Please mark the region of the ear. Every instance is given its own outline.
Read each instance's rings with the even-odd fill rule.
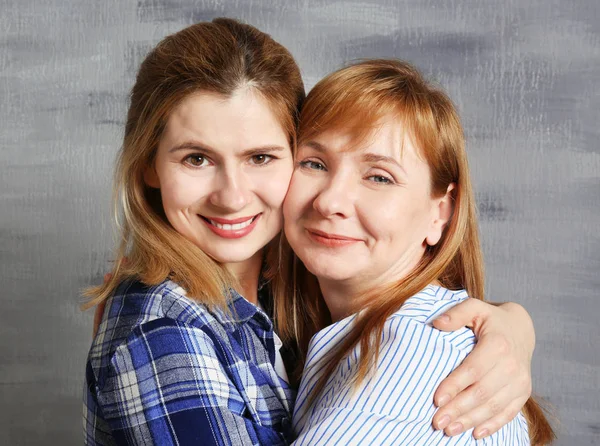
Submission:
[[[145,184],[151,188],[160,189],[160,180],[156,171],[154,163],[150,164],[152,165],[147,166],[144,170],[143,176]]]
[[[450,220],[452,216],[454,208],[454,201],[452,192],[455,188],[455,183],[450,183],[444,196],[435,200],[434,201],[432,211],[433,212],[431,225],[425,240],[427,245],[432,246],[437,244],[441,238],[446,225]]]

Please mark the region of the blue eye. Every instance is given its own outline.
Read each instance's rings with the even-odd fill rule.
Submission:
[[[393,181],[390,179],[384,176],[380,175],[375,175],[367,177],[372,181],[379,184],[393,184]]]
[[[325,166],[323,164],[316,161],[308,160],[304,160],[306,161],[301,161],[299,164],[301,167],[313,170],[326,170]]]

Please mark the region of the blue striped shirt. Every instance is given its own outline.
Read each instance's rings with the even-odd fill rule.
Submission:
[[[441,287],[431,285],[406,301],[404,305],[386,321],[383,332],[379,359],[373,374],[353,389],[351,384],[357,370],[360,347],[355,347],[349,356],[339,364],[324,388],[310,406],[307,401],[317,380],[324,373],[325,357],[345,336],[351,328],[355,316],[351,316],[336,323],[319,332],[312,338],[294,412],[293,427],[298,436],[295,445],[519,445],[530,445],[527,423],[522,413],[494,434],[484,439],[476,440],[472,437],[472,430],[451,438],[432,428],[432,419],[436,409],[433,403],[434,392],[443,379],[462,362],[475,345],[476,340],[472,331],[466,328],[448,333],[437,330],[429,324],[439,315],[468,297],[465,291],[450,291]]]
[[[218,309],[210,311],[204,306],[188,298],[178,285],[170,281],[151,287],[132,281],[122,283],[112,298],[108,300],[103,319],[88,356],[84,397],[84,418],[85,444],[94,445],[134,444],[187,445],[282,445],[291,442],[291,414],[295,393],[285,381],[279,378],[275,370],[276,349],[272,322],[265,313],[233,291],[230,306],[231,314]]]

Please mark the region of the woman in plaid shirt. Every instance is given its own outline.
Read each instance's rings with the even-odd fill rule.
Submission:
[[[299,351],[287,312],[292,309],[276,305],[290,288],[279,274],[282,218],[281,208],[292,172],[298,113],[305,95],[299,69],[287,49],[255,28],[230,19],[219,19],[194,25],[162,40],[143,61],[134,85],[115,177],[115,199],[121,239],[110,281],[89,291],[89,306],[105,305],[104,315],[88,356],[84,400],[85,444],[204,444],[208,445],[287,444],[292,441],[291,424],[296,378],[288,379],[271,317],[277,321],[277,330],[284,335],[290,365],[304,360],[292,353]],[[436,415],[435,428],[447,428],[447,418],[461,421],[465,430],[476,425],[493,432],[507,421],[492,410],[491,401],[478,401],[472,390],[461,391],[492,370],[505,379],[484,385],[486,393],[498,398],[500,406],[524,402],[529,395],[529,362],[534,345],[530,319],[518,305],[495,309],[484,304],[466,303],[451,311],[456,329],[476,316],[485,320],[488,333],[463,364],[440,386],[435,401],[444,406]],[[514,350],[500,358],[492,340],[500,337],[511,345],[522,345],[522,352]],[[516,368],[525,379],[503,371]]]

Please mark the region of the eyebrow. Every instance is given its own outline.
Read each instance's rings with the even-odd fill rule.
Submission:
[[[362,160],[366,162],[373,163],[381,162],[393,165],[397,167],[407,174],[406,170],[404,168],[395,158],[388,156],[381,155],[370,152],[362,155]],[[325,146],[320,143],[316,141],[309,141],[303,144],[321,153],[326,153],[327,150]]]
[[[319,152],[324,153],[326,152],[326,148],[321,144],[316,141],[309,141],[304,144],[304,145],[308,146],[315,150]]]
[[[372,163],[382,162],[384,163],[391,164],[399,168],[406,174],[406,170],[404,168],[395,158],[372,153],[367,153],[362,156],[364,161]]]
[[[169,149],[168,153],[172,153],[184,150],[196,150],[201,151],[210,155],[219,155],[218,151],[208,145],[195,141],[188,141],[177,145]],[[265,145],[244,150],[240,155],[243,156],[251,156],[259,154],[274,152],[281,152],[286,150],[283,146],[273,145]]]

